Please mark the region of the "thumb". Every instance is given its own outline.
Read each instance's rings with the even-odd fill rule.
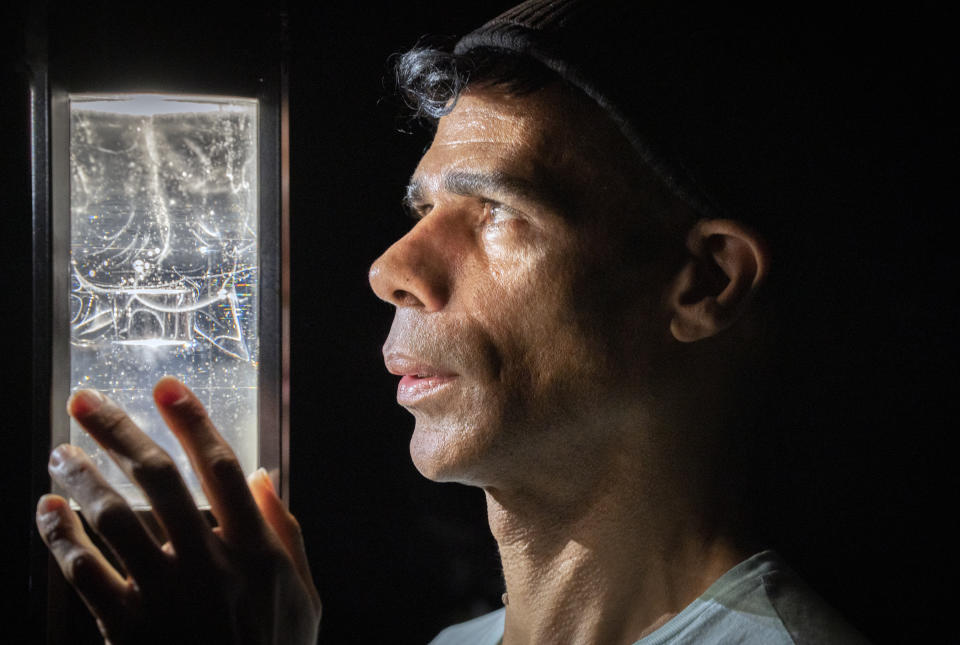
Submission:
[[[285,507],[279,498],[267,473],[263,468],[259,468],[248,477],[248,483],[255,501],[268,525],[274,530],[291,559],[298,574],[309,591],[316,604],[319,604],[319,598],[310,571],[300,526],[295,518]]]

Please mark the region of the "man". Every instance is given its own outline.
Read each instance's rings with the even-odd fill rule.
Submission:
[[[722,31],[710,19],[667,8],[629,9],[610,2],[527,2],[461,40],[453,55],[429,50],[408,53],[398,66],[408,94],[422,113],[437,118],[435,139],[412,176],[406,200],[418,223],[372,265],[369,281],[377,295],[397,308],[384,353],[387,369],[401,377],[397,399],[416,417],[410,455],[425,477],[483,487],[506,581],[503,609],[442,633],[436,643],[856,642],[857,637],[771,553],[752,544],[744,505],[755,387],[765,374],[768,319],[762,292],[771,267],[771,251],[756,226],[727,216],[742,211],[708,173],[696,124],[677,110],[727,70],[707,58]],[[189,390],[167,377],[154,390],[158,409],[186,449],[205,487],[220,528],[208,530],[171,462],[112,402],[92,392],[75,393],[67,408],[147,494],[171,542],[159,548],[79,449],[61,445],[51,456],[51,471],[128,569],[124,578],[96,550],[61,497],[45,496],[38,505],[38,526],[61,567],[87,603],[110,642],[196,641],[305,642],[315,641],[320,609],[296,524],[260,473],[246,483],[234,458]],[[662,58],[618,59],[639,27],[659,46]],[[679,33],[696,34],[691,43],[672,38]],[[643,68],[621,74],[624,61]]]

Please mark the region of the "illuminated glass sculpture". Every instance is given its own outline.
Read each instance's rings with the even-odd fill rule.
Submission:
[[[105,393],[124,407],[137,424],[174,457],[200,505],[207,503],[184,453],[155,410],[151,394],[154,383],[166,373],[180,378],[198,395],[248,473],[258,466],[258,290],[259,286],[257,100],[146,94],[69,96],[70,248],[70,391],[91,386]],[[147,505],[141,493],[73,420],[69,440],[85,450],[118,490],[136,507]]]

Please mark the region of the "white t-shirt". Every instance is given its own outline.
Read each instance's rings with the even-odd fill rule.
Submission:
[[[691,644],[704,645],[716,644],[773,645],[866,644],[866,640],[850,626],[771,551],[763,551],[738,564],[718,579],[699,597],[656,631],[637,641],[635,645]],[[443,630],[429,645],[500,645],[503,636],[505,609],[501,609]]]

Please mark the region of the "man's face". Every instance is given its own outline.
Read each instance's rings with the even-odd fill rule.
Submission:
[[[611,420],[606,413],[635,398],[636,368],[630,367],[667,325],[656,313],[664,274],[648,271],[642,258],[624,256],[643,252],[625,242],[639,234],[623,210],[623,171],[610,161],[625,155],[620,136],[592,105],[554,87],[515,98],[494,90],[472,90],[460,98],[452,112],[440,120],[435,138],[412,177],[407,200],[419,221],[374,263],[369,278],[378,297],[397,306],[394,321],[383,351],[388,370],[401,376],[397,399],[417,420],[410,448],[415,465],[427,478],[485,486],[499,485],[538,464],[561,463],[588,455],[606,444],[603,426]]]

